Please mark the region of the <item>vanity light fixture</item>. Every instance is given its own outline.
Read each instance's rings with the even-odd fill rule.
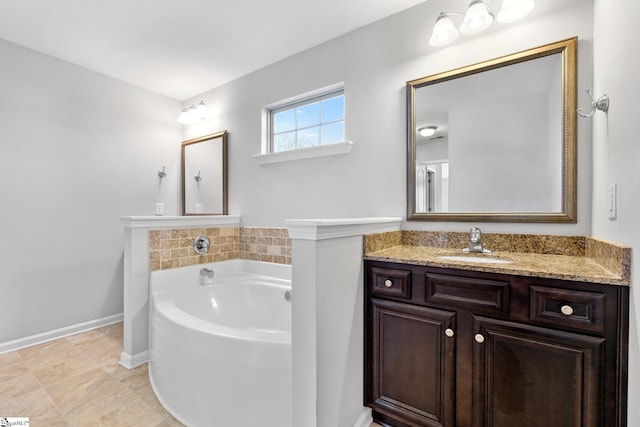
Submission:
[[[467,13],[449,12],[441,12],[436,20],[429,43],[433,46],[443,46],[451,43],[457,39],[461,33],[467,35],[472,35],[483,31],[491,26],[494,20],[494,16],[489,10],[495,0],[486,6],[483,0],[472,0],[466,12]],[[501,23],[509,23],[514,22],[526,16],[532,11],[535,6],[534,0],[503,0],[501,8],[497,14],[496,20]],[[464,16],[463,21],[458,32],[450,16]]]
[[[178,123],[189,125],[208,118],[209,111],[205,103],[201,100],[197,105],[193,104],[188,108],[183,109],[178,118]]]
[[[437,126],[424,126],[417,129],[418,133],[423,137],[429,137],[435,134],[436,130],[437,130]]]

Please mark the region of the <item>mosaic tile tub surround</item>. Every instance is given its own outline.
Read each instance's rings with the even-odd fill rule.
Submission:
[[[234,259],[246,259],[285,264],[291,264],[291,242],[286,228],[254,227],[218,227],[214,228],[189,228],[158,230],[149,230],[149,258],[151,271],[160,270]],[[198,255],[193,248],[193,241],[200,235],[208,236],[210,243],[208,254]]]

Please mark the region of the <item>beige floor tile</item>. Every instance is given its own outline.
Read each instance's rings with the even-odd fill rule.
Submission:
[[[185,427],[163,409],[153,393],[148,380],[148,368],[146,364],[130,371],[118,364],[122,349],[123,329],[122,322],[99,329],[85,332],[0,356],[0,415],[28,416],[33,427],[129,426],[144,427]]]
[[[71,423],[70,425],[63,416],[58,413],[53,413],[34,418],[31,418],[29,423],[30,427],[71,427]]]
[[[30,373],[28,372],[23,375],[10,378],[3,380],[2,385],[0,388],[0,409],[5,404],[24,395],[26,395],[41,388],[39,383],[35,377]]]
[[[58,340],[51,341],[16,351],[17,353],[23,360],[27,364],[31,364],[36,363],[44,358],[48,358],[53,354],[74,348],[63,338]]]
[[[21,358],[17,354],[13,353],[9,353],[4,355],[0,355],[0,384],[7,380],[29,374],[30,372],[26,367]]]
[[[75,427],[82,426],[96,426],[101,425],[100,418],[108,415],[119,408],[124,407],[132,401],[134,401],[138,398],[132,393],[127,391],[129,393],[116,398],[112,397],[107,399],[97,399],[88,397],[87,400],[75,407],[68,413],[64,415]],[[118,426],[121,424],[115,423],[114,426]]]
[[[30,370],[33,374],[44,387],[47,387],[69,378],[99,367],[96,363],[87,358],[87,357],[76,349],[76,353],[70,354],[64,357],[58,354],[53,355],[47,359],[42,359],[34,366],[27,365]]]
[[[141,397],[144,402],[150,407],[157,412],[160,413],[171,427],[184,427],[184,425],[178,421],[168,412],[164,408],[157,398],[154,392],[149,393],[151,394]]]
[[[0,413],[3,416],[35,418],[53,413],[57,413],[57,408],[46,393],[40,387],[30,392],[17,397],[9,398],[0,397]]]
[[[77,348],[78,348],[92,360],[101,365],[112,365],[118,362],[121,353],[123,349],[122,340],[113,334],[100,335],[75,344]]]
[[[130,390],[140,397],[143,397],[153,393],[149,380],[148,375],[148,365],[146,364],[135,369],[128,375],[124,378],[119,381],[124,385]]]
[[[14,366],[23,364],[22,360],[18,354],[14,352],[9,352],[11,353],[0,354],[0,370]]]
[[[154,410],[160,413],[166,412],[164,408],[157,398],[155,394],[153,392],[149,394],[144,396],[141,396],[141,399],[150,407]]]
[[[121,336],[123,336],[123,322],[119,322],[107,326],[103,328],[100,329],[102,329],[106,332],[115,334]]]
[[[165,420],[167,424],[171,427],[186,427],[186,426],[178,421],[165,411]]]
[[[111,411],[104,413],[94,412],[93,414],[87,413],[77,417],[74,413],[68,416],[70,420],[75,427],[89,427],[106,426],[110,427],[114,426],[125,427],[156,427],[168,422],[160,414],[153,410],[140,399],[130,399],[125,403],[111,408]]]
[[[118,399],[123,396],[132,398],[134,394],[100,368],[96,368],[74,376],[50,386],[45,387],[45,389],[64,415],[71,412],[76,408],[93,400],[101,400]]]

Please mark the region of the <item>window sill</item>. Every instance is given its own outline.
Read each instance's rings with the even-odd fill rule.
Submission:
[[[299,149],[281,152],[255,155],[251,156],[261,165],[291,161],[336,155],[346,154],[350,153],[353,143],[349,141],[322,146]]]

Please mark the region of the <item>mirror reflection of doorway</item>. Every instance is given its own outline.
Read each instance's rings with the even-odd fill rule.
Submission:
[[[416,206],[417,212],[427,213],[430,212],[440,213],[449,211],[449,163],[446,159],[441,161],[425,163],[416,163]]]
[[[435,212],[435,207],[434,203],[435,197],[435,171],[430,168],[426,165],[418,165],[416,173],[417,173],[416,187],[417,191],[416,197],[417,203],[417,212]]]

